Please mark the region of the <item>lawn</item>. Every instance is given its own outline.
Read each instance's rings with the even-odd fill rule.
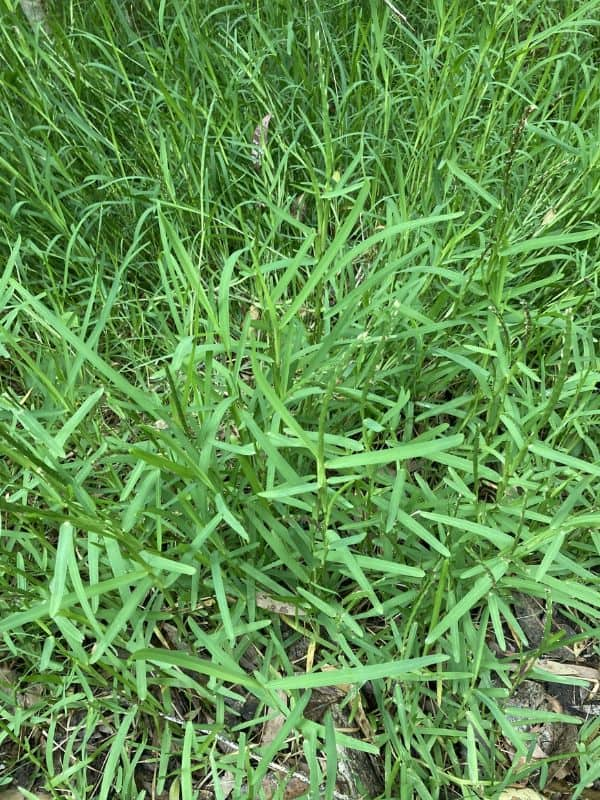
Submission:
[[[600,718],[595,700],[600,678],[600,0],[355,0],[48,0],[43,20],[37,4],[0,1],[0,797],[120,800],[288,800],[568,798],[600,797]]]

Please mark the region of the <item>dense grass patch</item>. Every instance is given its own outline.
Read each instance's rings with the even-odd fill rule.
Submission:
[[[600,82],[600,2],[405,2],[406,23],[387,2],[152,0],[49,3],[45,34],[4,0],[1,14],[0,235],[0,427],[1,781],[44,786],[56,797],[224,797],[226,772],[237,796],[261,797],[269,762],[308,768],[311,798],[336,796],[336,742],[378,754],[387,798],[494,797],[518,780],[548,784],[556,758],[531,759],[536,736],[516,723],[504,704],[537,658],[558,644],[552,614],[568,622],[573,659],[597,668],[600,546],[599,360]],[[373,737],[337,734],[330,712],[314,720],[303,713],[314,689],[348,683],[341,706],[364,708]],[[580,792],[598,778],[598,716],[574,716],[569,791]],[[514,613],[515,597],[537,598],[548,620],[540,642],[529,642]],[[260,730],[278,709],[288,721],[270,744]],[[357,691],[369,681],[370,704]]]

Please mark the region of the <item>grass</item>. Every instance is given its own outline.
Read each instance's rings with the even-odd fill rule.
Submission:
[[[518,725],[503,704],[536,655],[551,648],[551,608],[560,610],[597,664],[600,608],[599,422],[600,2],[411,1],[399,6],[407,25],[385,1],[235,0],[49,2],[45,32],[31,28],[12,0],[3,0],[0,150],[0,301],[1,660],[0,747],[4,785],[42,786],[54,797],[177,798],[263,796],[269,763],[310,766],[310,797],[334,798],[336,743],[377,753],[385,772],[384,798],[493,798],[519,781],[548,784],[553,759],[532,760],[535,736]],[[345,683],[343,704],[354,707],[369,680],[371,741],[336,732],[330,713],[316,722],[303,713],[312,691]],[[598,717],[579,724],[572,797],[582,797],[598,775]],[[511,609],[517,592],[546,604],[546,640],[529,644]],[[260,737],[264,720],[279,713],[286,720],[271,743]],[[294,663],[291,647],[304,646],[303,660]],[[239,709],[255,697],[249,720]]]

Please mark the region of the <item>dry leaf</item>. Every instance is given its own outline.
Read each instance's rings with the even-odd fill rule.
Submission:
[[[285,787],[284,794],[284,800],[293,800],[302,796],[306,795],[310,788],[311,787],[298,778],[292,777]]]
[[[292,202],[290,212],[293,217],[301,221],[303,221],[305,217],[306,207],[305,197],[304,192],[295,196]]]
[[[331,710],[343,700],[345,696],[345,692],[338,687],[320,687],[313,689],[311,696],[304,713],[305,718],[317,722],[321,722],[327,710]]]
[[[339,683],[335,682],[335,688],[344,694],[348,694],[353,688],[353,684],[345,683]],[[326,664],[321,667],[322,672],[335,671],[340,668],[334,664]]]
[[[22,792],[17,789],[9,789],[5,791],[0,791],[0,800],[30,800]],[[34,797],[38,800],[51,800],[50,795],[44,792],[31,792],[28,796]]]
[[[596,695],[600,687],[600,670],[576,664],[559,662],[548,659],[536,659],[534,666],[537,668],[558,676],[571,677],[584,680],[592,684],[590,691],[590,696]]]
[[[34,706],[43,698],[43,686],[40,684],[31,684],[26,691],[18,694],[18,700],[21,706],[26,709],[32,708]]]
[[[16,676],[13,670],[5,667],[0,667],[0,687],[5,689],[10,688],[14,686],[16,682]]]
[[[20,0],[20,4],[23,12],[32,28],[33,28],[40,23],[45,30],[46,14],[41,0]]]
[[[283,796],[284,800],[294,800],[307,794],[310,789],[310,785],[307,780],[303,780],[298,777],[291,777],[289,781],[284,775],[279,778],[273,775],[269,775],[263,779],[261,786],[262,791],[266,800],[271,800],[276,794],[282,783],[285,783]]]
[[[284,713],[278,711],[274,716],[268,719],[264,724],[261,737],[261,745],[265,746],[271,744],[277,736],[285,723],[286,718]],[[283,704],[287,706],[287,698],[286,693],[280,690],[277,693]]]
[[[544,796],[529,788],[515,788],[506,790],[500,793],[498,800],[547,800]]]
[[[552,208],[550,208],[543,217],[542,222],[542,227],[545,227],[553,223],[557,216],[556,211]]]
[[[26,709],[29,709],[39,702],[43,694],[43,688],[41,684],[30,684],[25,691],[17,693],[17,701],[20,706]],[[5,667],[0,667],[0,688],[7,690],[14,689],[18,682],[17,674],[12,670]],[[0,800],[2,800],[2,796],[0,794]]]
[[[257,593],[256,598],[256,604],[259,608],[282,615],[289,616],[304,616],[305,614],[304,610],[292,604],[279,601],[263,593]]]
[[[316,653],[316,642],[313,640],[311,640],[308,646],[306,657],[306,673],[312,672]]]
[[[220,777],[219,781],[222,794],[223,798],[228,798],[234,788],[235,784],[235,778],[233,773],[227,771]]]
[[[267,141],[269,124],[272,117],[272,113],[267,113],[263,118],[259,125],[256,126],[253,136],[252,160],[255,171],[259,171],[262,163],[263,155]]]
[[[359,693],[355,700],[356,705],[354,709],[352,718],[357,724],[366,741],[372,741],[374,736],[372,728],[363,708],[361,696]]]

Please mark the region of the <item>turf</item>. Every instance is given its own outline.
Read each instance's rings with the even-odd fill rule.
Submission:
[[[375,751],[385,772],[384,798],[491,798],[522,780],[546,784],[553,759],[532,760],[535,738],[508,714],[503,703],[552,636],[532,649],[511,610],[517,592],[561,612],[596,665],[600,609],[599,454],[600,8],[599,0],[415,2],[312,0],[48,2],[45,30],[7,0],[1,4],[0,205],[0,550],[0,748],[3,783],[45,787],[55,798],[224,798],[228,779],[234,796],[264,797],[268,762],[309,765],[311,797],[334,798],[336,743]],[[330,713],[315,723],[301,712],[317,688],[346,684],[344,704],[355,709],[369,680],[371,741],[335,732]],[[598,716],[579,724],[572,797],[600,778]],[[271,744],[264,741],[263,722],[279,710],[287,720]],[[294,644],[305,650],[298,664],[289,655]],[[255,697],[250,720],[238,710]]]

